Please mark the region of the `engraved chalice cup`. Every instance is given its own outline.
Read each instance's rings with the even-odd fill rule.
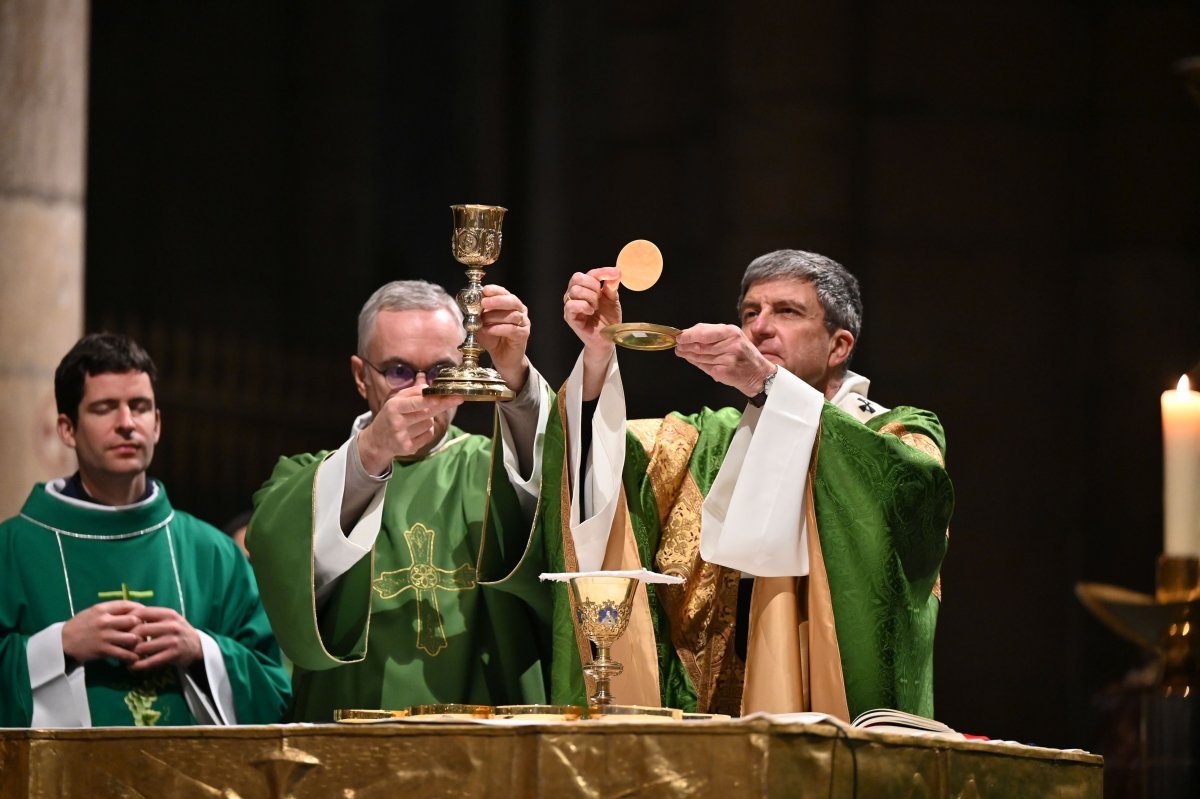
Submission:
[[[589,699],[590,704],[603,706],[615,704],[610,688],[610,680],[623,672],[623,665],[611,659],[610,648],[626,630],[632,607],[634,594],[639,581],[633,577],[605,576],[579,576],[570,579],[570,590],[574,601],[576,617],[581,630],[596,647],[596,654],[584,668],[584,673],[595,679],[595,692]]]
[[[478,343],[475,336],[481,328],[482,302],[482,284],[485,268],[495,262],[500,254],[502,239],[502,223],[507,209],[497,206],[467,204],[451,206],[453,218],[452,251],[454,258],[465,266],[468,283],[457,295],[456,299],[464,317],[465,340],[457,347],[464,356],[461,365],[441,369],[436,380],[422,391],[426,395],[453,395],[476,401],[510,401],[515,395],[496,370],[479,365],[479,359],[484,350]]]

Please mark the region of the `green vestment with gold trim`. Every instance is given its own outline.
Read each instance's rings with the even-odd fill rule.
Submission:
[[[396,460],[386,488],[381,526],[371,554],[359,560],[319,601],[314,588],[314,483],[327,452],[283,458],[257,495],[247,540],[269,617],[285,653],[292,660],[295,700],[289,717],[298,721],[331,722],[337,709],[399,709],[418,704],[470,703],[485,704],[543,703],[547,696],[549,594],[536,580],[542,569],[541,545],[528,549],[531,527],[504,472],[499,444],[488,438],[450,428],[446,438],[453,443],[420,460]]]
[[[900,406],[863,423],[826,401],[822,411],[813,492],[816,517],[829,585],[851,719],[868,708],[889,707],[933,717],[933,639],[940,599],[939,570],[947,545],[947,527],[953,507],[953,488],[940,459],[945,448],[943,428],[931,412]],[[742,414],[727,408],[688,416],[674,414],[654,429],[661,438],[681,424],[693,428],[682,463],[686,471],[663,480],[675,487],[665,496],[658,496],[647,469],[650,461],[646,445],[634,431],[639,422],[629,422],[622,479],[632,527],[643,566],[663,572],[664,558],[663,534],[663,522],[692,528],[693,576],[713,582],[712,598],[701,608],[679,598],[696,592],[662,585],[648,593],[659,658],[660,689],[663,705],[691,711],[738,713],[742,665],[732,646],[738,573],[700,561],[698,551],[701,499],[712,487]],[[566,434],[559,401],[547,429],[543,466],[543,538],[551,570],[570,570],[563,519],[569,506],[569,491],[563,484]],[[565,584],[555,584],[555,639],[552,702],[577,704],[585,699],[580,657]],[[686,485],[699,489],[693,508],[682,507]],[[709,685],[698,704],[697,681]],[[676,446],[660,438],[653,446]],[[679,646],[689,649],[681,660]],[[619,698],[619,677],[613,687]]]
[[[33,719],[33,702],[26,646],[30,636],[99,602],[120,598],[124,587],[135,602],[179,610],[193,627],[211,636],[219,646],[232,689],[238,723],[273,723],[279,721],[290,695],[289,680],[263,610],[249,563],[230,538],[214,527],[171,507],[161,483],[152,498],[121,509],[63,499],[36,485],[18,515],[0,525],[0,680],[3,684],[3,699],[0,703],[0,726],[30,727]],[[87,697],[92,726],[191,725],[197,723],[184,698],[177,668],[165,667],[143,675],[107,658],[83,664]]]

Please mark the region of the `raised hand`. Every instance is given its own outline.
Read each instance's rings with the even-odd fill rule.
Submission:
[[[584,344],[585,349],[601,351],[607,356],[614,348],[612,342],[600,335],[600,331],[607,326],[622,322],[622,316],[618,290],[620,271],[615,267],[601,267],[582,273],[575,273],[570,279],[564,298],[564,319]]]
[[[753,397],[761,390],[766,377],[775,371],[776,365],[762,355],[739,327],[731,325],[711,324],[698,324],[682,332],[677,340],[676,354],[703,371],[715,380],[736,389],[748,397]]]
[[[525,355],[531,328],[527,308],[519,298],[501,286],[487,283],[483,288],[481,328],[476,335],[478,342],[489,353],[493,365],[510,388],[519,393],[528,378],[529,363]]]
[[[598,397],[603,381],[605,368],[615,349],[615,345],[601,334],[604,327],[622,322],[622,314],[618,290],[620,271],[615,267],[600,267],[584,273],[575,273],[571,278],[564,296],[564,319],[584,345],[584,379],[583,396],[586,401]]]

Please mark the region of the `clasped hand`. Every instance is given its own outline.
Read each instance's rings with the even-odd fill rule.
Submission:
[[[62,629],[62,642],[64,654],[78,662],[83,663],[107,657],[126,664],[132,671],[144,671],[167,665],[186,667],[203,656],[199,634],[181,614],[170,608],[150,606],[127,600],[111,600],[94,605],[76,615],[65,623]]]

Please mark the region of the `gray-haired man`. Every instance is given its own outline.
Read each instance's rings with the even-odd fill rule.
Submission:
[[[545,702],[544,651],[546,624],[544,592],[537,588],[538,558],[524,557],[540,482],[540,442],[549,406],[549,389],[524,354],[530,330],[526,308],[517,297],[496,284],[485,286],[479,342],[517,398],[499,405],[495,438],[466,434],[451,424],[460,398],[423,395],[440,368],[461,361],[462,315],[441,287],[420,281],[397,281],[376,291],[360,312],[358,352],[350,358],[354,381],[369,410],[355,421],[350,438],[337,451],[283,458],[256,497],[247,543],[269,615],[283,649],[295,664],[292,720],[330,721],[336,708],[400,708],[418,704],[472,703],[481,704]]]

